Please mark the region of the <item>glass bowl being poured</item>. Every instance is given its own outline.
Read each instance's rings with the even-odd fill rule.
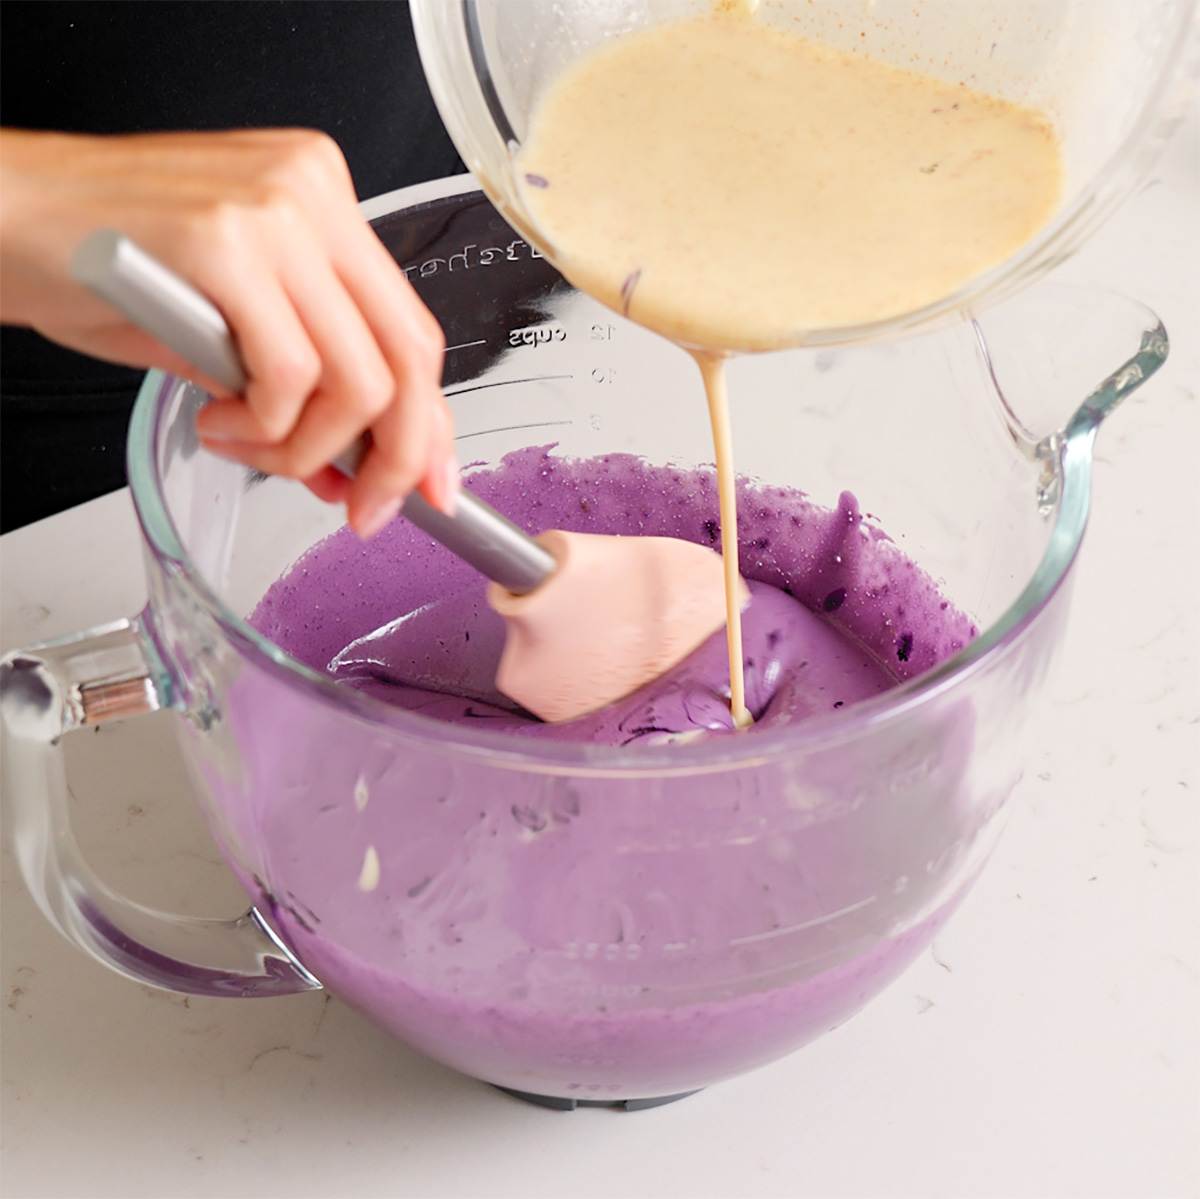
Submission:
[[[646,0],[564,5],[548,0],[412,0],[413,21],[424,68],[441,115],[465,162],[506,219],[578,287],[681,344],[725,352],[853,342],[938,325],[1002,299],[1039,277],[1074,250],[1140,180],[1182,113],[1195,56],[1189,34],[1195,9],[1190,4],[1051,0],[969,4],[951,0],[915,6],[882,0],[811,3],[765,0],[750,19],[775,31],[797,34],[858,62],[864,57],[1032,111],[1051,126],[1061,159],[1061,188],[1032,221],[1000,250],[945,276],[944,286],[907,286],[912,270],[896,268],[897,294],[882,304],[831,303],[791,314],[782,311],[771,329],[758,319],[735,323],[736,304],[717,292],[740,270],[745,280],[729,285],[729,296],[763,294],[756,275],[813,273],[831,288],[854,240],[852,222],[840,236],[808,221],[799,189],[794,207],[778,165],[781,146],[798,145],[801,170],[811,157],[823,189],[844,167],[840,148],[881,125],[868,106],[847,134],[814,118],[814,146],[796,133],[755,158],[757,182],[745,182],[762,221],[768,200],[780,211],[792,245],[759,255],[756,247],[715,278],[664,302],[660,280],[655,300],[643,296],[649,283],[632,260],[613,278],[621,237],[585,256],[546,215],[546,179],[527,173],[532,133],[545,118],[547,97],[583,59],[672,23],[730,8],[704,0]],[[679,127],[662,124],[674,82],[655,98],[649,83],[623,102],[614,83],[612,105],[593,104],[594,119],[571,121],[581,144],[597,142],[607,109],[630,102],[633,126],[654,127],[646,139],[617,138],[617,159],[640,171],[675,151],[677,128],[698,128],[706,139],[754,91],[772,112],[782,84],[735,81],[724,91],[711,70],[695,69],[704,83]],[[717,162],[712,191],[690,186],[683,204],[704,214],[705,240],[672,256],[711,256],[723,242],[743,241],[721,217],[718,194],[739,189]],[[593,206],[599,215],[624,205],[621,222],[645,223],[649,206],[621,190]],[[694,32],[683,25],[663,66],[694,50]],[[732,124],[732,144],[749,139],[762,124],[741,114]],[[934,220],[928,260],[940,253],[953,230]],[[911,232],[899,224],[883,244],[899,243]],[[894,188],[874,188],[887,196],[886,213],[898,207]],[[569,204],[583,210],[603,182]],[[854,183],[840,179],[853,205]],[[704,103],[706,89],[726,98]],[[819,253],[805,254],[804,237]]]

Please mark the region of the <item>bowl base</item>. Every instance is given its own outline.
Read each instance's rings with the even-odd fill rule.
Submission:
[[[699,1089],[672,1095],[638,1099],[613,1100],[595,1099],[581,1099],[539,1095],[497,1085],[496,1089],[514,1097],[553,1110],[573,1111],[577,1108],[599,1107],[617,1108],[627,1111],[638,1111],[665,1105],[698,1093]]]

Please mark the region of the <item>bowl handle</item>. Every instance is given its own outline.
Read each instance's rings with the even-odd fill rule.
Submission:
[[[1169,355],[1169,337],[1156,314],[1136,300],[1108,290],[1044,282],[1009,302],[971,320],[976,352],[993,401],[1013,443],[1028,457],[1040,460],[1055,459],[1062,439],[1096,427],[1122,400],[1156,372]],[[1119,354],[1126,359],[1114,373],[1108,374]],[[1081,409],[1079,395],[1089,395]]]
[[[5,731],[5,822],[25,881],[42,912],[67,938],[98,961],[139,982],[183,993],[237,997],[278,995],[318,989],[322,986],[293,956],[254,908],[236,920],[185,917],[156,911],[118,895],[97,878],[84,861],[70,827],[67,782],[61,737],[77,729],[152,712],[170,704],[171,681],[151,640],[138,620],[123,620],[10,654],[0,662],[0,713]]]

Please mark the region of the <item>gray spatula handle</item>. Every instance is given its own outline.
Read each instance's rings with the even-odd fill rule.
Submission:
[[[137,325],[232,392],[241,393],[247,380],[227,324],[218,309],[202,294],[122,234],[103,229],[87,238],[70,260],[73,277]],[[466,490],[460,492],[454,516],[445,515],[414,492],[407,497],[401,514],[461,558],[512,593],[523,594],[534,589],[552,573],[556,564],[552,555],[517,526]],[[352,478],[369,444],[363,439],[353,445],[332,464]]]

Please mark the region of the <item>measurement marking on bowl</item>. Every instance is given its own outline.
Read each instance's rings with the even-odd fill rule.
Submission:
[[[454,351],[484,345],[486,344],[486,339],[480,339],[466,343],[461,343],[454,345],[445,347],[443,352],[447,354]]]
[[[574,376],[570,374],[561,374],[559,375],[546,375],[496,381],[445,391],[445,397],[452,397],[476,391],[512,385],[545,381],[552,381],[571,380]]]
[[[854,904],[805,922],[744,937],[731,939],[730,944],[735,945],[747,944],[770,939],[821,925],[877,902],[876,897],[871,896]]]
[[[497,427],[470,433],[456,435],[455,441],[465,440],[475,437],[488,435],[494,433],[546,427],[570,425],[575,422],[568,420],[556,420],[509,426]]]
[[[359,889],[365,892],[371,892],[377,887],[380,880],[380,865],[378,856],[374,846],[368,846],[365,853],[363,863],[358,882]]]

